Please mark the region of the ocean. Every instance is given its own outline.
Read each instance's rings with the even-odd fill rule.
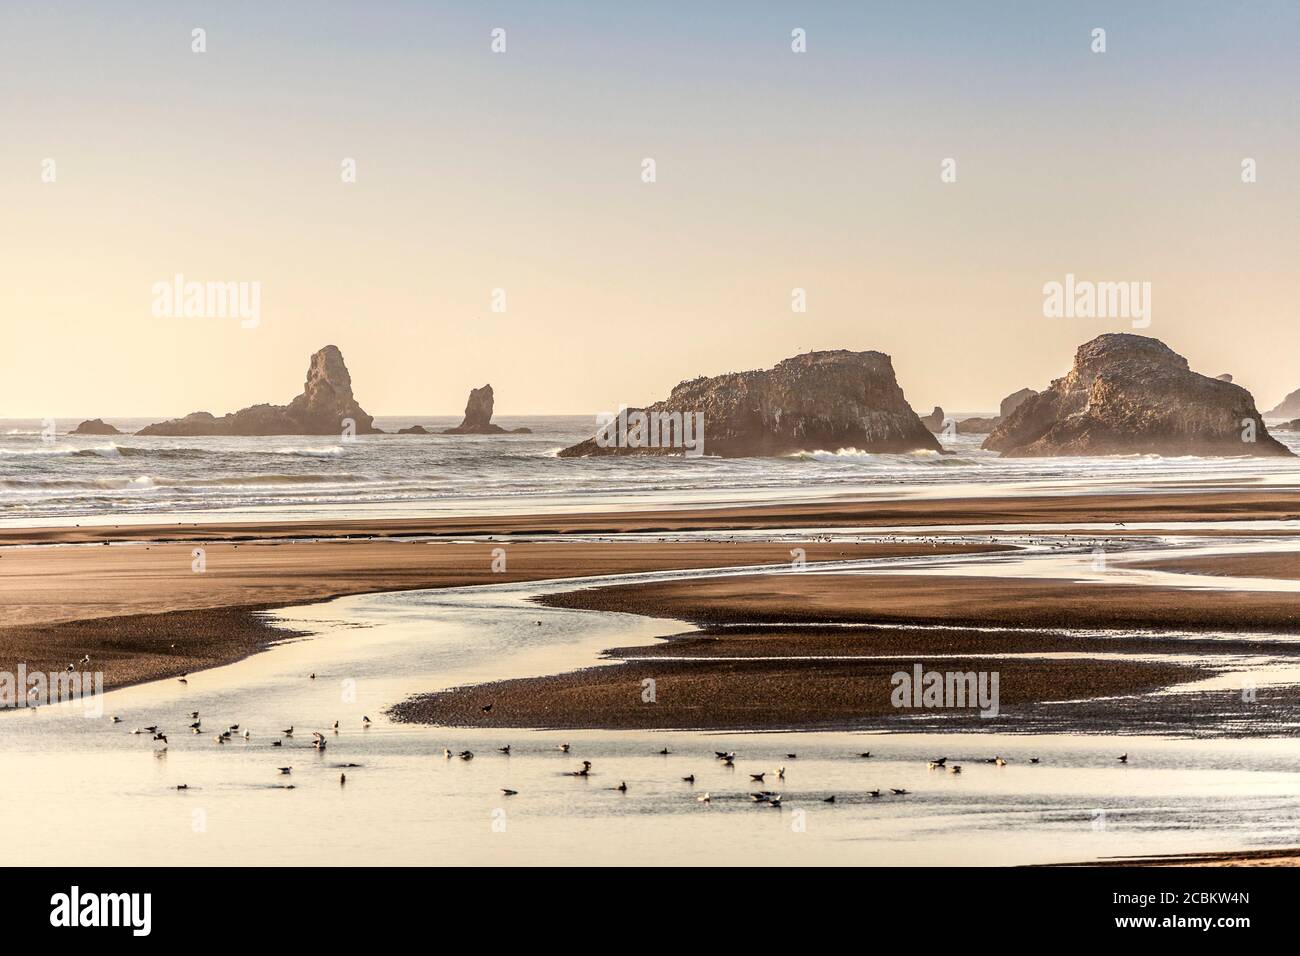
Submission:
[[[555,452],[592,435],[595,416],[530,416],[499,419],[502,427],[528,426],[533,434],[486,436],[365,435],[348,442],[329,436],[157,438],[69,435],[76,420],[56,420],[54,441],[44,441],[39,419],[0,419],[0,525],[169,521],[533,513],[792,501],[836,496],[882,498],[1171,489],[1187,486],[1255,487],[1293,484],[1300,476],[1300,465],[1294,459],[1131,456],[1103,458],[1004,459],[978,448],[984,436],[963,435],[947,442],[948,455],[925,451],[907,455],[873,454],[851,449],[816,449],[776,458],[728,459],[705,457],[609,457],[560,460]],[[376,417],[376,425],[388,432],[416,423],[438,429],[458,424],[459,416]],[[156,419],[111,419],[122,431],[133,431]],[[1281,433],[1278,437],[1300,452],[1300,433]]]

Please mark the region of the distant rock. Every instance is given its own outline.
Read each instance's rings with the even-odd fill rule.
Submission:
[[[1274,408],[1264,414],[1268,417],[1275,418],[1292,418],[1300,415],[1300,388],[1286,396],[1282,402]]]
[[[119,435],[123,433],[112,425],[104,422],[101,418],[83,421],[69,434],[92,435]]]
[[[1300,418],[1298,418],[1272,426],[1274,431],[1284,431],[1291,432],[1300,431]]]
[[[1217,380],[1226,382],[1231,383],[1234,381],[1233,376],[1229,373],[1224,373],[1217,376],[1216,377]]]
[[[1023,388],[1004,398],[1000,404],[999,414],[998,418],[1005,418],[1011,414],[1022,404],[1027,400],[1040,393],[1030,388]]]
[[[982,446],[1008,456],[1160,454],[1165,455],[1291,455],[1289,450],[1269,434],[1249,392],[1241,387],[1190,371],[1187,361],[1157,339],[1125,333],[1099,335],[1078,349],[1072,370],[1042,393],[1024,400],[987,438]],[[1253,442],[1242,437],[1253,432]]]
[[[494,395],[491,383],[480,388],[472,389],[468,398],[463,421],[459,426],[443,430],[442,434],[460,435],[465,434],[483,435],[494,434],[531,434],[531,429],[524,427],[509,430],[491,423],[494,407]]]
[[[402,428],[397,431],[397,434],[415,434],[422,435],[433,434],[421,425],[417,425]]]
[[[940,432],[943,428],[945,417],[943,409],[939,406],[935,406],[930,414],[920,418],[923,425],[932,432]]]
[[[1001,419],[997,417],[970,417],[956,422],[955,426],[957,434],[989,434],[996,426]]]
[[[373,418],[362,409],[353,396],[350,375],[338,347],[329,344],[312,355],[303,392],[286,406],[258,404],[218,418],[207,412],[195,412],[182,418],[146,426],[138,435],[199,437],[207,436],[332,435],[342,435],[345,420],[352,420],[356,434],[382,433],[373,424]]]
[[[778,456],[802,451],[852,449],[870,452],[904,453],[919,450],[943,451],[941,445],[912,410],[897,383],[890,357],[880,352],[835,350],[806,353],[780,362],[774,368],[699,378],[676,385],[668,398],[638,412],[688,415],[703,413],[703,454],[725,457]],[[682,454],[681,447],[603,447],[593,438],[560,451],[560,458],[617,454]]]

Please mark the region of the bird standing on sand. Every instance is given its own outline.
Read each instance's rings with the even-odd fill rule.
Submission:
[[[464,761],[468,761],[473,759],[474,755],[472,751],[466,750],[459,753],[458,756]]]
[[[706,793],[697,797],[697,802],[707,804],[711,803],[711,794],[707,792]]]
[[[1128,754],[1126,753],[1118,757],[1120,763],[1126,764],[1128,759]]]
[[[517,795],[518,791],[512,789],[506,788],[502,788],[500,792],[504,795],[509,796]]]
[[[910,792],[908,790],[904,789],[891,788],[891,792],[896,795],[906,795]]]
[[[592,766],[590,761],[584,760],[582,763],[583,765],[581,770],[567,772],[566,775],[576,777],[585,777],[589,776],[591,767]]]
[[[832,794],[823,800],[824,803],[836,803],[836,797]]]
[[[881,790],[872,790],[868,792],[869,796],[875,798],[879,798],[881,795]]]
[[[1039,764],[1040,762],[1040,758],[1034,757],[1030,759],[1030,763],[1033,764]]]
[[[694,784],[695,780],[694,774],[692,774],[681,778],[683,782]]]
[[[757,782],[763,782],[766,775],[766,772],[755,774],[750,774],[751,779]]]
[[[620,792],[626,792],[628,788],[625,781],[622,781],[618,787],[612,788],[613,789]]]
[[[665,747],[659,751],[659,755],[670,755],[670,750]]]
[[[563,743],[558,745],[557,749],[561,752],[566,753],[570,752],[570,743]]]
[[[509,755],[511,751],[510,745],[505,745],[505,746],[497,748],[499,752],[505,755]]]
[[[861,758],[869,758],[872,756],[871,752],[862,752],[857,755]]]
[[[282,734],[287,737],[292,737],[294,729],[292,725],[290,727],[282,731]]]
[[[490,703],[485,705],[481,706],[481,712],[486,715],[491,713],[494,704]]]
[[[364,727],[369,727],[372,723],[369,717],[363,715],[362,722]]]
[[[341,786],[346,784],[346,774],[341,772],[339,781]]]
[[[291,765],[287,767],[282,767],[278,768],[279,773],[283,775],[287,775],[291,774],[292,769]]]
[[[993,761],[996,766],[1007,766],[1007,761],[999,756],[996,756]]]
[[[271,746],[276,747],[282,747],[282,740],[276,740],[272,742]]]

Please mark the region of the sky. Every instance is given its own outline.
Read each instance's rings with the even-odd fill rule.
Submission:
[[[1043,284],[1066,279],[1150,282],[1152,334],[1210,375],[1231,372],[1268,409],[1300,383],[1300,5],[1289,2],[999,3],[459,3],[209,2],[55,3],[6,0],[0,11],[0,418],[158,416],[287,401],[300,391],[310,353],[331,342],[343,350],[360,403],[372,414],[460,413],[470,387],[493,383],[499,414],[586,413],[661,399],[681,379],[765,366],[812,348],[887,351],[912,407],[979,412],[1024,385],[1040,389],[1068,370],[1075,347],[1103,332],[1133,331],[1129,317],[1045,317]],[[260,319],[155,315],[156,283],[185,280],[244,283],[260,292]],[[806,290],[806,312],[792,311],[792,289]],[[791,50],[794,29],[806,31],[806,53]],[[1244,158],[1255,160],[1256,182],[1241,181]],[[1095,28],[1106,30],[1106,52],[1093,52]],[[356,160],[356,182],[344,182],[344,160]],[[194,52],[194,29],[205,30],[206,52]],[[496,28],[505,30],[505,52],[491,50]],[[951,157],[957,180],[940,176]]]

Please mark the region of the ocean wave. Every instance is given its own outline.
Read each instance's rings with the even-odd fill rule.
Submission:
[[[297,448],[291,447],[274,449],[272,453],[283,455],[297,455],[309,457],[328,458],[339,458],[344,456],[346,450],[340,445],[335,445],[327,448]]]
[[[52,445],[51,446],[29,449],[16,449],[0,448],[0,455],[12,457],[66,457],[95,455],[101,457],[109,457],[114,458],[121,457],[122,449],[115,445],[95,446],[82,448]]]

